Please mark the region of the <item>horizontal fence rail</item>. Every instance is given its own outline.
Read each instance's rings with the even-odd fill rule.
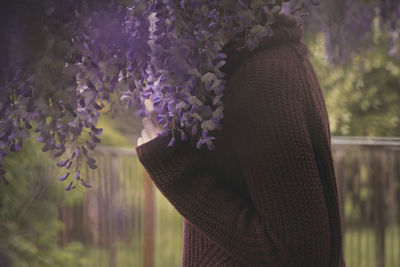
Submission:
[[[374,147],[378,147],[383,146],[388,148],[389,149],[400,149],[400,138],[396,137],[375,137],[377,138],[371,137],[349,137],[335,136],[334,138],[333,136],[331,142],[334,147],[339,146],[344,146],[355,147],[353,146],[367,147],[371,146]]]
[[[81,204],[60,207],[60,218],[66,226],[59,239],[62,245],[75,240],[85,243],[93,258],[92,266],[107,267],[124,266],[180,266],[182,245],[182,218],[152,183],[147,173],[139,162],[134,148],[96,147],[97,170],[91,170],[86,167],[85,171],[93,188],[86,191]],[[350,267],[400,267],[400,138],[334,137],[332,140],[332,150],[338,189],[344,236],[344,250],[346,265]]]

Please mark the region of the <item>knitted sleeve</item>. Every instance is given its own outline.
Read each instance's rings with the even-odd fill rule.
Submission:
[[[188,142],[179,141],[172,147],[166,147],[172,136],[158,137],[136,148],[139,159],[157,187],[172,204],[178,212],[239,262],[247,266],[328,266],[330,243],[328,213],[323,193],[305,116],[304,97],[307,88],[302,82],[300,66],[280,62],[268,62],[268,69],[264,61],[247,62],[236,74],[237,79],[229,84],[237,104],[230,120],[237,122],[237,129],[232,132],[230,141],[241,166],[250,192],[251,199],[246,199],[223,187],[218,181],[218,177],[204,165],[201,152]]]

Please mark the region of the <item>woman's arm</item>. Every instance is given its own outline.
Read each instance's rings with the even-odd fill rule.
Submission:
[[[243,170],[252,200],[243,198],[220,184],[218,177],[205,166],[201,152],[188,142],[177,140],[173,147],[166,147],[172,136],[158,137],[136,148],[139,159],[158,188],[177,210],[184,217],[238,261],[248,266],[328,266],[330,243],[328,214],[316,163],[301,100],[297,97],[302,94],[301,90],[306,90],[298,77],[299,69],[296,65],[276,63],[277,70],[266,72],[261,65],[257,68],[244,66],[236,73],[238,77],[229,90],[234,90],[238,112],[230,120],[236,122],[238,127],[231,135],[231,144]],[[260,61],[247,64],[265,64]],[[259,69],[255,74],[254,69]]]

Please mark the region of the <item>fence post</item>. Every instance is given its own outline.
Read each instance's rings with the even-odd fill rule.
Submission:
[[[144,267],[154,267],[155,244],[154,246],[155,234],[154,222],[155,223],[154,217],[155,211],[154,190],[153,185],[150,177],[146,170],[144,170],[144,193],[145,191],[144,200],[144,258]]]
[[[379,150],[373,152],[374,156],[373,158],[374,160],[373,167],[374,165],[373,175],[375,182],[374,191],[375,189],[375,217],[376,229],[375,227],[376,235],[376,258],[377,260],[376,265],[380,267],[385,267],[385,230],[386,226],[385,213],[385,191],[384,193],[386,179],[385,174],[383,167],[383,153]]]
[[[345,161],[344,161],[346,153],[343,149],[339,148],[334,155],[336,156],[336,159],[334,163],[335,171],[335,175],[337,180],[338,192],[338,198],[340,211],[341,221],[341,226],[343,239],[342,242],[342,248],[344,252],[345,250],[345,230],[346,232],[345,225],[346,227],[345,218],[345,207],[344,205],[345,201],[345,197],[347,189],[346,182],[347,182],[344,171]],[[345,253],[344,256],[346,256]]]
[[[119,180],[119,159],[117,154],[111,153],[111,159],[110,174],[107,178],[107,182],[106,184],[107,188],[106,193],[107,191],[107,204],[108,210],[107,219],[109,232],[108,230],[109,237],[108,239],[109,261],[109,267],[117,267],[117,236],[115,226],[115,222],[112,217],[115,213],[113,212],[115,208],[116,203],[115,202],[115,197],[117,184]]]

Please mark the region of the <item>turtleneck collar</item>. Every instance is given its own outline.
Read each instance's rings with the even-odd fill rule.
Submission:
[[[246,48],[238,50],[239,47],[243,47],[244,43],[244,32],[238,34],[224,45],[222,49],[223,53],[227,54],[226,64],[220,69],[227,74],[227,80],[233,72],[245,58],[259,50],[267,48],[278,45],[295,42],[300,42],[303,35],[303,31],[297,21],[295,17],[283,14],[276,15],[276,21],[271,27],[273,31],[273,35],[264,37],[260,42],[256,49],[251,52]]]

